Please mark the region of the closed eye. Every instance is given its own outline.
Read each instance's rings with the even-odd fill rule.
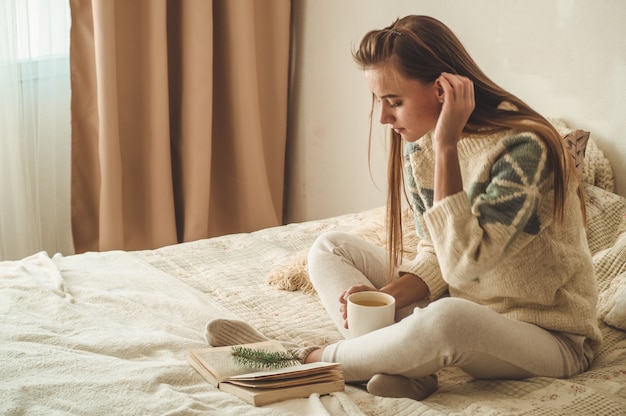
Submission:
[[[380,97],[375,96],[373,93],[373,97],[375,101],[379,104],[381,104],[382,100],[386,100],[389,105],[390,108],[400,107],[402,104],[402,100],[401,100],[399,95],[395,94],[386,94]]]

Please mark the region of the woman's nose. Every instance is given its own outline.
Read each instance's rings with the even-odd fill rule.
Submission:
[[[389,110],[386,106],[381,106],[380,113],[379,122],[382,124],[389,124],[393,123],[394,119],[393,116]]]

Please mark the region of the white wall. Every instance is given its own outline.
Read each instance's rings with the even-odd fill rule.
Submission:
[[[376,207],[385,204],[385,179],[386,161],[384,132],[380,127],[373,142],[372,171],[376,184],[370,177],[367,158],[370,95],[361,72],[352,61],[351,51],[368,30],[388,26],[396,17],[410,14],[427,14],[442,20],[455,32],[484,71],[501,86],[517,95],[546,116],[563,118],[570,126],[589,130],[615,168],[617,192],[626,196],[626,139],[621,134],[626,131],[626,24],[626,2],[621,0],[325,0],[294,0],[296,43],[289,135],[287,222],[310,220]]]

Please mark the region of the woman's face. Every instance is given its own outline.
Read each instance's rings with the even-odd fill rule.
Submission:
[[[380,123],[387,124],[406,141],[414,142],[435,127],[442,105],[439,100],[440,93],[437,83],[425,84],[420,81],[406,78],[394,69],[393,65],[382,65],[365,70],[366,81],[380,106]]]

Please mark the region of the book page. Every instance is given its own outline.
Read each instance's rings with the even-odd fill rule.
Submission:
[[[223,382],[245,387],[267,389],[272,389],[296,386],[311,385],[328,382],[338,381],[342,381],[343,377],[341,372],[337,370],[332,370],[317,374],[307,375],[302,377],[279,379],[244,379],[242,380],[234,378],[226,380]]]
[[[231,376],[259,371],[258,368],[240,365],[234,361],[231,352],[232,346],[220,347],[206,348],[191,350],[190,353],[198,363],[205,367],[211,373],[212,373],[219,382]],[[266,342],[254,343],[245,346],[256,349],[261,349],[269,351],[285,351],[285,348],[278,341],[270,341]]]
[[[250,373],[242,373],[230,376],[225,379],[230,380],[273,380],[278,379],[283,380],[291,378],[297,378],[310,375],[321,374],[328,372],[333,369],[337,368],[340,364],[336,363],[317,362],[313,363],[303,364],[277,369],[261,371],[257,371]]]

